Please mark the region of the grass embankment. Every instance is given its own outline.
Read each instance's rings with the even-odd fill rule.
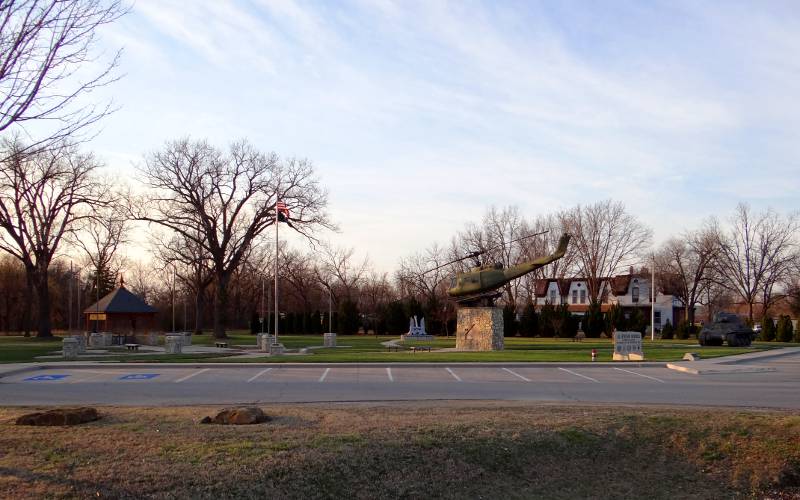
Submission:
[[[591,349],[597,349],[599,361],[612,361],[613,343],[608,339],[592,339],[581,342],[559,339],[527,338],[505,338],[505,351],[489,352],[437,352],[436,349],[455,347],[455,338],[438,338],[430,342],[401,343],[402,347],[398,352],[390,351],[380,343],[389,340],[397,340],[397,336],[337,336],[338,348],[314,349],[311,354],[276,357],[236,358],[233,353],[223,356],[211,353],[172,355],[142,355],[130,354],[122,348],[109,348],[118,355],[99,357],[81,357],[82,360],[165,362],[213,361],[217,362],[358,362],[362,363],[379,362],[574,362],[591,361]],[[798,345],[769,342],[756,342],[752,348],[702,347],[692,340],[657,340],[652,342],[646,339],[643,345],[647,361],[671,361],[680,360],[685,352],[699,352],[705,358],[733,355],[765,349]],[[34,357],[49,354],[60,349],[60,341],[43,341],[36,338],[12,337],[0,337],[0,363],[35,361]],[[322,337],[309,335],[280,336],[280,341],[289,350],[322,345]],[[230,334],[227,340],[230,346],[255,346],[256,337],[248,334]],[[193,345],[213,346],[215,341],[211,334],[193,336]],[[425,345],[433,347],[433,352],[410,352],[407,347]]]
[[[723,410],[649,409],[470,403],[425,405],[318,405],[266,407],[274,421],[256,426],[226,427],[197,425],[198,419],[216,410],[211,408],[103,408],[104,419],[75,429],[12,427],[9,421],[26,410],[0,409],[0,497],[119,498],[540,498],[730,498],[740,496],[789,498],[800,493],[800,416],[784,413]]]

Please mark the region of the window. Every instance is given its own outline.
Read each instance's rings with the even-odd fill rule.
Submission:
[[[573,290],[572,293],[572,303],[575,304],[577,303],[577,290]]]
[[[640,287],[636,286],[632,288],[632,302],[634,303],[638,303],[639,301],[639,288]]]
[[[580,302],[581,304],[585,304],[586,302],[586,290],[581,290],[580,293]]]
[[[655,312],[654,310],[654,324],[660,326],[661,324],[661,311],[656,310]]]
[[[555,290],[551,290],[550,293],[550,302],[551,304],[555,304],[556,302],[556,294]]]

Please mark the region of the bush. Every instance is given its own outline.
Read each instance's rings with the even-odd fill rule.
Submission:
[[[340,304],[339,311],[339,331],[336,332],[345,335],[352,335],[357,333],[360,325],[359,311],[356,303],[350,299],[346,299]]]
[[[769,317],[765,317],[762,321],[762,330],[760,336],[760,340],[765,341],[774,341],[776,337],[776,329],[774,321]]]
[[[539,333],[541,337],[555,337],[555,327],[554,323],[556,316],[555,309],[552,304],[546,303],[542,308],[539,315]]]
[[[674,333],[675,335],[674,328],[668,318],[667,320],[661,331],[661,338],[669,340],[674,338]]]
[[[675,331],[675,335],[677,339],[684,340],[688,339],[690,335],[691,331],[690,327],[686,321],[680,321]]]
[[[646,318],[641,309],[636,307],[631,315],[627,325],[631,331],[638,331],[644,335],[646,331],[648,324],[648,318]]]
[[[625,331],[627,326],[625,317],[622,309],[618,304],[614,303],[606,314],[606,320],[605,333],[610,339],[612,331],[616,330]]]
[[[529,302],[525,307],[522,314],[520,322],[520,332],[523,337],[535,337],[538,333],[538,316],[535,310],[535,306]]]
[[[517,325],[515,310],[512,305],[506,305],[503,309],[503,317],[504,337],[510,337],[515,336],[518,330]]]
[[[779,319],[777,325],[776,337],[778,342],[791,342],[793,338],[793,326],[790,317],[786,315],[782,315]]]
[[[587,337],[592,338],[599,338],[604,331],[605,331],[606,325],[605,319],[601,311],[601,307],[599,303],[593,302],[589,304],[589,306],[584,318],[583,330]]]
[[[555,310],[555,317],[554,324],[557,336],[561,338],[573,338],[577,332],[577,319],[573,316],[569,310],[569,307],[565,302]]]

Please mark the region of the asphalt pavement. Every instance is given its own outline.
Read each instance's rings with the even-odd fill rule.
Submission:
[[[63,364],[20,366],[0,373],[0,406],[31,406],[97,404],[122,405],[266,404],[273,403],[444,400],[517,400],[578,403],[656,404],[800,409],[800,351],[760,360],[758,365],[769,367],[770,371],[749,372],[745,370],[699,375],[667,368],[665,364],[523,364],[351,364],[346,365],[320,364],[253,364],[249,365],[197,364],[188,365],[172,364],[77,365]]]

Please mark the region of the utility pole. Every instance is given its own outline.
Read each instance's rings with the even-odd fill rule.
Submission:
[[[654,321],[655,315],[655,304],[656,300],[655,291],[655,256],[654,253],[652,258],[651,279],[651,341],[654,341],[655,337],[655,325]]]
[[[276,197],[275,214],[275,242],[274,281],[275,319],[273,343],[278,344],[279,319],[278,288],[278,268],[279,246],[279,234],[278,230],[279,224],[279,217],[278,204],[280,201],[279,196]]]
[[[265,323],[268,320],[265,315],[265,279],[262,274],[262,283],[261,306],[260,310],[261,316],[261,332],[263,336]]]

